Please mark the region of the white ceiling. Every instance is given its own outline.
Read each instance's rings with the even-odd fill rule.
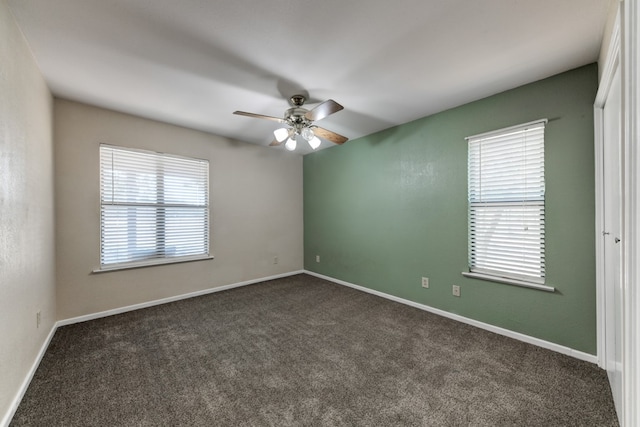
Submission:
[[[610,0],[182,0],[8,0],[51,90],[57,96],[267,146],[278,123],[232,115],[234,109],[281,117],[288,106],[286,98],[304,89],[316,103],[332,97],[346,108],[318,124],[353,139],[562,72],[597,60]],[[320,148],[333,145],[325,141]]]

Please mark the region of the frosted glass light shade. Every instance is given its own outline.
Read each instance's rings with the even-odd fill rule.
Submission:
[[[308,141],[309,143],[309,144],[313,150],[317,149],[320,145],[321,144],[321,140],[317,137],[315,136],[314,135],[312,139]]]
[[[297,143],[295,137],[295,135],[293,138],[289,138],[285,144],[285,148],[290,151],[292,151],[296,149]]]
[[[275,139],[279,142],[283,142],[289,135],[289,130],[286,128],[281,128],[277,129],[273,132],[274,134]]]

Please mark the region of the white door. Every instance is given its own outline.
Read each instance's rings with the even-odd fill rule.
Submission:
[[[607,371],[617,412],[621,415],[622,387],[622,283],[621,279],[622,265],[621,239],[622,235],[621,217],[622,209],[622,196],[621,179],[622,175],[621,146],[621,110],[622,106],[620,69],[615,73],[603,110],[603,176],[604,228],[602,235],[604,242],[604,254],[605,342],[605,367]]]

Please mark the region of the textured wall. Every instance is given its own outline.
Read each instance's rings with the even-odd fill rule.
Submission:
[[[590,65],[347,143],[343,146],[308,155],[304,157],[304,208],[305,268],[323,274],[549,341],[592,354],[596,353],[595,290],[593,105],[597,86],[597,66]],[[552,293],[461,277],[461,272],[467,270],[467,149],[466,136],[540,119],[549,118],[546,130],[546,259],[547,284],[557,287],[557,292]],[[430,289],[421,289],[420,276],[430,277]],[[452,284],[461,285],[462,297],[452,297]],[[321,255],[321,263],[315,263],[315,254]]]
[[[52,139],[52,99],[27,45],[14,21],[4,0],[0,0],[0,422],[10,411],[12,403],[55,321],[54,254],[53,148]],[[37,327],[36,314],[41,311],[41,325]]]
[[[64,100],[55,100],[56,230],[58,319],[65,319],[210,288],[302,269],[303,260],[302,215],[302,158],[296,154],[228,140],[221,137]],[[99,143],[144,149],[210,160],[211,241],[210,250],[216,259],[210,260],[91,274],[99,265]],[[272,263],[275,256],[279,258],[278,265]]]

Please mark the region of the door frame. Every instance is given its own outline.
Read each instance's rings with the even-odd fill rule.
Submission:
[[[623,124],[622,135],[624,155],[623,194],[624,203],[623,218],[623,285],[622,289],[623,309],[623,329],[622,333],[623,347],[623,410],[620,418],[623,426],[640,426],[640,410],[637,404],[640,400],[640,340],[638,336],[640,332],[640,260],[640,75],[640,6],[636,0],[625,0],[621,3],[622,13],[622,51],[621,60],[622,70]]]
[[[640,6],[637,0],[621,0],[612,35],[594,107],[596,199],[596,232],[601,234],[604,216],[602,187],[603,181],[602,157],[603,141],[603,107],[616,71],[616,66],[620,67],[622,80],[622,127],[621,131],[623,164],[622,183],[623,192],[622,203],[622,331],[622,393],[621,412],[618,416],[622,426],[640,426],[640,409],[636,406],[640,398],[640,306],[640,62]],[[604,241],[598,233],[596,241],[597,352],[599,367],[606,368],[605,342],[604,281],[603,270]]]
[[[596,288],[597,352],[598,366],[604,369],[611,369],[607,364],[608,359],[606,346],[607,338],[606,320],[605,273],[605,241],[602,237],[602,233],[605,229],[604,200],[604,108],[615,76],[620,67],[620,16],[618,11],[615,21],[610,41],[609,48],[594,104],[595,182],[595,195],[596,209],[595,213],[596,271]]]

